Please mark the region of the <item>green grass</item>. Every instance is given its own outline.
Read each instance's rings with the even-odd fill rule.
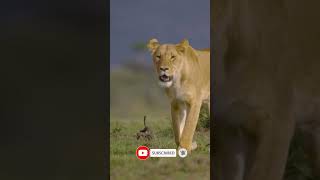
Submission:
[[[136,148],[141,145],[145,145],[151,148],[176,148],[170,120],[167,118],[154,118],[156,117],[147,118],[147,125],[152,131],[154,135],[153,139],[150,141],[136,139],[136,133],[144,127],[142,118],[139,120],[131,120],[133,119],[119,120],[111,119],[110,134],[110,163],[111,167],[110,170],[112,180],[121,180],[150,179],[154,180],[161,179],[172,179],[176,180],[183,179],[203,179],[201,180],[209,179],[210,173],[210,156],[209,149],[207,145],[210,141],[210,134],[209,130],[206,131],[202,129],[200,131],[196,131],[195,138],[198,144],[198,148],[185,158],[183,159],[179,157],[171,158],[149,158],[145,161],[138,160],[135,154]]]
[[[204,129],[209,126],[206,120],[206,115],[200,117],[199,125],[195,134],[195,139],[199,147],[192,154],[183,159],[179,157],[173,158],[150,158],[145,161],[138,160],[135,154],[136,148],[141,145],[146,145],[150,148],[176,148],[171,125],[170,110],[170,103],[163,90],[158,87],[156,76],[152,67],[147,67],[140,65],[130,64],[113,70],[110,77],[111,83],[110,101],[111,105],[110,142],[110,174],[112,180],[121,180],[150,179],[154,180],[161,179],[171,180],[188,179],[199,179],[204,180],[209,179],[210,171],[210,156],[208,144],[210,143],[209,131]],[[136,133],[143,128],[143,116],[147,114],[147,125],[153,131],[154,137],[151,141],[137,140]]]

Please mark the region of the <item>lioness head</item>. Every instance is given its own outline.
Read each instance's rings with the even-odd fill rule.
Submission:
[[[178,44],[162,44],[161,46],[157,39],[151,39],[147,45],[153,57],[154,66],[155,66],[159,81],[159,85],[166,88],[171,87],[175,79],[180,72],[185,57],[184,55],[186,50],[189,46],[189,42],[186,40],[184,40]]]

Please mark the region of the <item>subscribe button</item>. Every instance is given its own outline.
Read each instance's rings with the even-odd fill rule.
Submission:
[[[136,156],[141,160],[145,160],[149,158],[150,157],[175,157],[177,156],[177,152],[176,149],[149,149],[148,147],[144,146],[139,146],[136,151]],[[179,150],[179,155],[180,157],[184,157],[187,155],[185,151],[185,154],[182,156],[181,155],[181,150]]]
[[[176,157],[176,149],[150,149],[150,157]]]

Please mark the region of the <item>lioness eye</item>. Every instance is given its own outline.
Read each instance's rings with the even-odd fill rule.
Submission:
[[[159,55],[155,57],[159,58],[157,59],[160,59],[162,57]]]
[[[173,59],[177,56],[171,56],[171,59]]]

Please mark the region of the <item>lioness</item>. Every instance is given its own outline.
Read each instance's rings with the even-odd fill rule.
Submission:
[[[210,50],[196,50],[192,48],[187,40],[183,40],[180,44],[161,44],[155,39],[151,39],[148,44],[148,47],[153,57],[154,66],[159,77],[158,83],[165,91],[171,102],[171,108],[172,124],[175,137],[175,141],[179,149],[180,148],[185,148],[188,152],[197,148],[196,142],[192,142],[198,119],[201,107],[204,102],[210,108]]]
[[[211,33],[214,58],[213,70],[214,76],[214,95],[213,108],[215,125],[213,143],[214,151],[212,176],[214,180],[281,180],[284,176],[289,148],[294,132],[299,131],[304,134],[305,150],[310,158],[310,164],[313,168],[316,179],[320,179],[320,52],[320,26],[318,22],[320,17],[320,1],[276,0],[262,0],[258,1],[250,0],[216,0],[211,3],[212,9],[211,23],[213,27]]]

